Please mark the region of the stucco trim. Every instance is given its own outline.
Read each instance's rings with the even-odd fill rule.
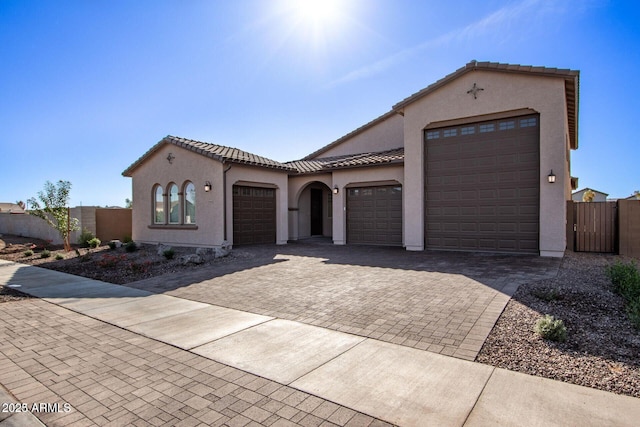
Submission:
[[[152,225],[148,225],[147,228],[150,229],[161,229],[168,230],[166,229],[175,230],[197,230],[198,226],[197,225],[185,224],[184,225],[178,224],[156,224]]]
[[[384,180],[380,181],[373,181],[355,182],[351,182],[345,185],[344,188],[365,187],[387,186],[388,185],[402,185],[402,183],[396,180]]]
[[[529,108],[521,109],[507,111],[502,111],[494,113],[486,114],[455,119],[442,121],[437,121],[429,123],[424,129],[432,129],[451,126],[455,126],[463,124],[481,122],[485,121],[498,120],[506,118],[535,114],[539,114],[539,112]]]
[[[238,180],[232,184],[233,186],[238,185],[236,186],[257,187],[262,188],[279,189],[279,186],[275,184],[269,183],[259,182],[240,180]]]

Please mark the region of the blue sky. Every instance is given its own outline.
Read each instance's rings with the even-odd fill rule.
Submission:
[[[580,187],[589,187],[609,193],[611,197],[625,197],[640,189],[638,134],[640,49],[640,8],[634,1],[504,0],[471,1],[323,0],[333,8],[309,14],[298,4],[305,0],[163,1],[54,1],[0,0],[0,155],[4,175],[0,201],[13,202],[35,196],[46,181],[69,180],[73,183],[71,205],[122,205],[131,195],[131,181],[120,173],[167,134],[232,146],[284,162],[301,158],[384,113],[395,103],[473,60],[580,69],[579,150],[572,152],[572,175],[580,177]]]

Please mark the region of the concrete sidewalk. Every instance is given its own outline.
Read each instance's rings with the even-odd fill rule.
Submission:
[[[640,399],[624,396],[513,372],[438,354],[300,323],[105,283],[34,267],[0,261],[0,284],[10,286],[64,308],[223,364],[300,391],[380,420],[403,426],[558,425],[600,426],[605,425],[636,425],[640,415]],[[347,421],[317,417],[327,425],[349,425]],[[57,312],[78,316],[70,311],[59,310]],[[306,425],[294,420],[290,425]],[[27,343],[30,337],[20,337]]]

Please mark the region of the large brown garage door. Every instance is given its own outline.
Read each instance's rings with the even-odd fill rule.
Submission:
[[[539,205],[539,115],[530,115],[476,123],[425,130],[426,156],[425,238],[427,248],[432,249],[538,253]]]
[[[254,187],[238,186],[233,186],[233,245],[275,243],[276,239],[276,208],[275,189]]]
[[[347,244],[402,245],[402,190],[401,185],[395,186],[384,186],[349,188],[347,194]]]

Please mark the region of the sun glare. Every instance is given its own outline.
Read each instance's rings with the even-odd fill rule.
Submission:
[[[302,20],[308,23],[323,24],[328,24],[340,18],[340,0],[292,0],[291,4],[295,14]]]
[[[338,23],[341,20],[343,12],[344,0],[288,0],[289,9],[298,23],[305,25],[312,25],[322,27],[331,26]]]

